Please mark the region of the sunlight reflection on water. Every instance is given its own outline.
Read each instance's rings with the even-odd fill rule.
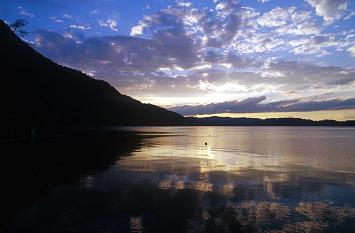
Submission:
[[[248,232],[355,232],[355,128],[274,127],[132,127],[118,129],[132,132],[145,137],[141,140],[107,169],[93,174],[82,176],[79,185],[55,187],[45,197],[23,212],[17,220],[26,231],[15,232],[26,232],[33,227],[37,230],[43,229],[43,222],[56,224],[57,229],[76,229],[80,232]],[[35,226],[40,221],[41,228]]]
[[[134,173],[134,177],[126,175],[134,180],[148,180],[156,184],[162,190],[172,190],[191,189],[204,194],[202,199],[206,198],[202,205],[202,209],[207,210],[206,214],[221,206],[233,210],[236,218],[245,228],[252,227],[253,231],[280,230],[289,232],[300,231],[325,231],[331,229],[349,229],[349,223],[354,221],[355,213],[355,192],[354,188],[355,174],[355,129],[322,128],[258,127],[219,127],[149,128],[131,128],[127,129],[141,132],[146,135],[157,136],[146,139],[140,150],[135,151],[132,156],[118,160],[112,172],[128,174]],[[220,218],[221,213],[214,213],[216,218]]]
[[[118,162],[122,167],[134,165],[139,161],[156,161],[149,164],[154,168],[154,163],[169,166],[174,162],[188,167],[190,163],[200,163],[200,170],[215,170],[236,171],[241,168],[280,169],[286,166],[301,165],[334,171],[355,172],[355,160],[354,156],[355,146],[355,129],[342,128],[282,127],[143,127],[137,128],[131,127],[126,129],[146,135],[155,136],[146,140],[141,149],[135,152],[132,157],[126,158]]]

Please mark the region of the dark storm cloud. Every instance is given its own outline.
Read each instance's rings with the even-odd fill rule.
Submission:
[[[211,114],[226,113],[249,113],[272,112],[303,112],[327,110],[351,109],[355,108],[355,98],[351,98],[343,100],[341,99],[335,99],[320,101],[313,101],[291,100],[280,101],[268,103],[261,103],[266,99],[265,95],[260,97],[252,98],[248,98],[244,100],[238,101],[230,101],[218,103],[209,104],[205,105],[198,105],[194,106],[190,105],[178,106],[169,109],[183,115]]]

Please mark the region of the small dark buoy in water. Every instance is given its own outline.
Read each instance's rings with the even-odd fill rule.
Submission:
[[[205,145],[207,145],[207,142],[205,142]]]

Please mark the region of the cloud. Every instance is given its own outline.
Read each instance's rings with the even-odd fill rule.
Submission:
[[[355,14],[355,11],[350,11],[348,15],[343,18],[343,20],[348,20],[352,18]]]
[[[51,17],[50,20],[51,20],[58,23],[63,23],[64,21],[64,20],[57,17]]]
[[[330,24],[339,19],[343,16],[343,14],[347,7],[347,0],[304,0],[307,2],[314,8],[315,8],[317,15],[323,17],[324,21],[328,24]]]
[[[177,2],[177,6],[184,7],[188,7],[192,6],[192,3],[190,2]]]
[[[239,1],[235,0],[227,0],[218,3],[213,11],[208,9],[189,8],[185,6],[178,5],[174,7],[163,9],[156,13],[151,15],[147,15],[134,26],[131,29],[131,35],[135,36],[147,34],[151,34],[155,35],[170,31],[170,33],[175,33],[179,32],[194,38],[196,44],[200,43],[207,47],[216,47],[227,46],[235,37],[241,24],[241,19]]]
[[[288,34],[303,35],[316,34],[320,32],[318,27],[312,18],[310,13],[306,11],[298,11],[295,7],[285,8],[277,7],[261,15],[257,20],[258,24],[264,27],[277,27],[276,31],[280,34]]]
[[[113,31],[118,31],[117,27],[118,25],[118,23],[116,19],[108,18],[110,19],[105,20],[107,21],[101,20],[98,21],[100,26],[105,27],[111,28],[109,29]]]
[[[21,15],[33,18],[34,16],[35,15],[31,13],[24,10],[22,10],[20,11],[20,15]]]
[[[261,95],[260,97],[248,98],[243,100],[220,102],[222,103],[215,103],[204,105],[187,105],[174,107],[169,109],[170,110],[186,116],[202,114],[234,113],[249,113],[272,112],[304,112],[315,111],[328,110],[351,109],[355,109],[355,98],[343,99],[334,99],[319,101],[305,101],[301,99],[279,101],[266,103],[266,97]]]
[[[97,78],[107,80],[122,92],[144,101],[162,105],[187,104],[221,102],[226,100],[255,98],[257,96],[266,96],[268,102],[277,102],[287,99],[302,99],[310,97],[317,93],[327,99],[355,98],[355,69],[316,63],[316,56],[325,55],[340,51],[351,52],[354,31],[321,33],[325,26],[317,26],[312,12],[302,11],[294,7],[272,9],[262,14],[253,8],[240,6],[239,1],[216,1],[211,8],[196,8],[192,5],[171,6],[154,13],[143,16],[131,29],[131,36],[95,36],[85,37],[87,25],[79,25],[68,27],[66,32],[58,33],[43,30],[35,32],[35,48],[46,56],[61,64],[81,70]],[[311,56],[312,62],[304,62],[299,56]],[[107,20],[101,20],[102,26],[109,27]],[[286,55],[292,61],[281,59]],[[70,19],[64,16],[59,19]]]
[[[70,28],[75,29],[84,30],[88,30],[92,27],[85,25],[77,25],[73,24],[69,26]]]
[[[317,56],[322,56],[330,54],[329,49],[333,48],[337,51],[342,51],[346,48],[353,44],[353,38],[351,37],[339,38],[339,36],[335,34],[320,34],[316,35],[313,35],[309,37],[305,37],[298,39],[290,41],[289,44],[294,47],[291,51],[295,54],[307,55],[314,54]]]
[[[269,0],[258,0],[258,2],[265,3],[271,1]]]
[[[355,45],[352,46],[347,49],[347,50],[353,58],[354,56],[355,58]]]
[[[73,19],[73,17],[72,16],[68,14],[64,14],[63,17],[63,18],[68,19]]]
[[[266,63],[264,69],[269,70],[276,72],[282,73],[286,78],[277,82],[287,84],[295,90],[300,88],[304,88],[315,89],[331,88],[330,85],[349,84],[355,80],[355,69],[349,69],[333,66],[318,65],[310,62],[288,61],[278,61],[274,62]]]
[[[253,34],[247,37],[246,37],[239,41],[234,44],[234,48],[241,54],[256,53],[262,53],[270,51],[270,52],[274,52],[281,48],[281,47],[285,45],[286,41],[273,33],[253,33]]]
[[[62,34],[42,30],[34,33],[36,40],[35,48],[48,57],[61,64],[76,68],[93,75],[97,78],[105,79],[109,81],[122,92],[144,99],[154,96],[168,96],[176,98],[171,103],[184,101],[195,102],[206,101],[206,99],[221,100],[235,98],[246,98],[261,94],[276,99],[293,97],[298,98],[312,95],[315,91],[319,93],[333,92],[332,97],[339,97],[343,95],[354,96],[350,91],[354,89],[355,70],[332,66],[318,65],[310,62],[275,60],[260,61],[254,58],[245,57],[232,51],[225,51],[206,49],[190,34],[181,28],[181,24],[177,23],[175,27],[163,28],[160,32],[159,30],[150,38],[141,38],[126,36],[94,37],[86,38],[76,30]],[[253,38],[255,47],[261,50],[275,49],[275,46],[285,42],[267,38],[269,37],[260,35],[257,40]],[[297,48],[307,43],[294,41],[292,47]],[[312,38],[320,43],[328,43],[327,40]],[[295,94],[283,94],[291,91]]]
[[[162,75],[160,68],[167,67],[170,69],[185,69],[193,66],[197,60],[192,40],[183,34],[175,34],[173,37],[170,33],[165,33],[155,36],[155,39],[144,39],[124,36],[104,37],[92,37],[85,39],[80,39],[82,43],[76,43],[77,39],[72,33],[63,35],[56,33],[42,30],[35,33],[37,43],[35,48],[47,56],[62,64],[66,64],[82,70],[94,70],[96,76],[108,79],[112,81],[119,80],[119,84],[121,88],[143,83],[151,78],[148,77],[160,79]],[[160,84],[164,82],[160,80]]]
[[[291,9],[285,9],[278,7],[273,9],[268,12],[264,13],[261,17],[258,18],[257,22],[262,26],[274,27],[278,27],[286,24],[289,17],[289,12],[290,14]]]
[[[20,6],[17,8],[20,10],[19,14],[23,16],[29,17],[33,18],[34,16],[34,14],[29,12],[25,10]]]
[[[73,17],[72,16],[68,14],[63,14],[65,15],[57,16],[50,17],[50,20],[54,21],[52,22],[60,23],[64,23],[66,21],[72,21],[73,19]],[[76,26],[78,26],[77,24]]]
[[[144,28],[147,26],[142,23],[138,25],[132,27],[131,30],[130,35],[133,36],[138,36],[143,34]]]

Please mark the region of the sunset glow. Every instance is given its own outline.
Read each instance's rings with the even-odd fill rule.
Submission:
[[[355,104],[355,31],[355,3],[347,0],[261,1],[231,0],[197,1],[103,1],[95,0],[85,3],[78,1],[62,1],[58,3],[43,1],[6,0],[0,2],[0,17],[11,23],[15,18],[25,18],[28,22],[29,35],[22,38],[36,50],[60,64],[78,69],[98,79],[104,79],[122,93],[133,97],[145,103],[150,103],[165,107],[184,115],[190,115],[180,106],[187,106],[195,111],[192,115],[219,114],[238,116],[277,117],[303,117],[313,119],[353,119]],[[254,112],[241,106],[233,107],[234,102],[242,103],[251,99],[262,99],[262,103],[282,103],[290,101],[298,106],[294,108],[278,110],[274,108]],[[231,106],[218,112],[208,112],[196,110],[197,105],[202,106],[214,103],[221,105],[227,103]],[[329,114],[329,110],[338,110]]]

